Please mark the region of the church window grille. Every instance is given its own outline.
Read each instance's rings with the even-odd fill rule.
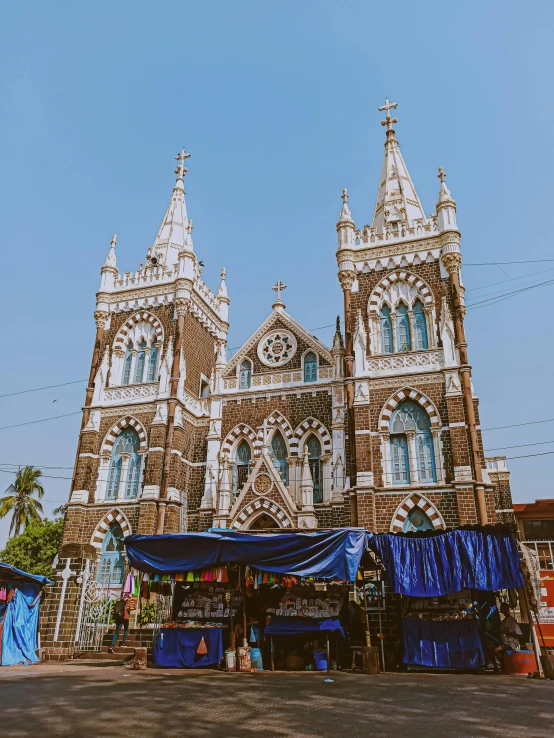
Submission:
[[[383,305],[380,312],[381,353],[393,353],[392,328],[391,313],[390,309],[387,305]]]
[[[139,454],[140,442],[137,432],[132,428],[126,428],[118,437],[113,447],[108,474],[108,482],[106,490],[106,499],[114,499],[120,496],[130,499],[137,497],[139,488],[141,465],[141,458]],[[120,495],[120,488],[124,494]]]
[[[97,579],[103,584],[110,585],[120,585],[123,581],[124,566],[123,553],[123,533],[120,524],[115,521],[110,527],[106,533],[101,551],[101,555],[99,563]]]
[[[410,330],[407,307],[403,303],[399,303],[396,309],[396,322],[397,344],[397,351],[401,352],[404,351],[408,351],[411,349]]]
[[[313,352],[309,352],[304,359],[304,382],[315,382],[317,379],[317,357]]]
[[[249,360],[245,360],[240,364],[239,377],[239,389],[249,389],[251,385],[251,364]]]
[[[138,347],[138,351],[136,361],[135,375],[134,382],[138,384],[143,382],[146,354],[146,343],[143,338],[139,343]]]
[[[424,483],[436,483],[436,473],[433,438],[431,432],[429,415],[420,405],[412,401],[405,401],[399,405],[392,415],[389,428],[390,436],[392,484],[406,484],[411,482],[410,463],[416,467],[418,480]]]
[[[158,353],[156,348],[153,344],[151,347],[149,359],[148,364],[148,374],[147,381],[152,382],[156,381],[157,375],[157,369]]]
[[[128,385],[130,382],[131,371],[132,361],[132,343],[128,343],[126,353],[124,361],[122,381],[122,385]]]
[[[424,350],[428,348],[428,343],[427,328],[423,305],[420,300],[416,300],[413,307],[414,323],[414,342],[416,350]]]
[[[233,490],[235,494],[239,492],[242,489],[248,478],[251,458],[251,449],[249,443],[243,439],[237,448],[235,455],[235,461],[233,471]]]
[[[308,455],[309,465],[313,483],[313,499],[314,503],[323,503],[323,492],[321,466],[321,454],[322,456],[321,444],[318,438],[313,434],[311,434],[307,441]]]
[[[270,453],[275,467],[280,475],[282,481],[287,487],[289,483],[289,465],[287,459],[287,449],[285,441],[280,431],[278,429],[274,435],[270,447]]]

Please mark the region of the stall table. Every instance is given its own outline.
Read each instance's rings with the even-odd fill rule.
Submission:
[[[218,664],[223,657],[222,632],[222,627],[196,628],[175,627],[161,628],[153,653],[153,662],[160,667],[196,668]],[[203,655],[197,654],[197,650],[203,636],[207,647],[207,653]]]
[[[271,670],[274,671],[273,648],[273,636],[280,635],[300,635],[308,633],[321,632],[326,633],[327,669],[329,672],[330,666],[330,655],[329,632],[337,632],[344,637],[344,632],[339,620],[336,618],[315,618],[291,616],[273,616],[270,623],[265,629],[264,634],[270,636]]]
[[[478,621],[473,619],[433,621],[418,619],[406,619],[402,619],[405,651],[403,662],[409,666],[448,669],[478,669],[484,666],[486,662],[483,650]]]

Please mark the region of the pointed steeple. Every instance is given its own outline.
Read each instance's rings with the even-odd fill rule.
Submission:
[[[102,271],[105,268],[117,269],[117,261],[116,257],[115,248],[117,244],[117,234],[113,234],[111,242],[109,252],[103,265]]]
[[[117,276],[117,261],[115,249],[117,242],[117,235],[113,234],[109,251],[101,270],[101,276],[100,291],[112,291],[115,287],[115,280]]]
[[[439,231],[452,230],[457,230],[456,213],[456,203],[451,194],[446,184],[446,174],[441,166],[438,168],[439,174],[437,175],[441,182],[437,205],[437,222]]]
[[[149,263],[164,265],[170,267],[177,263],[179,254],[182,250],[193,251],[192,236],[192,222],[188,218],[185,200],[184,177],[188,170],[185,166],[185,160],[191,156],[183,148],[175,158],[179,163],[175,171],[177,177],[170,202],[155,240],[148,252]]]
[[[413,227],[416,220],[427,221],[420,201],[400,151],[393,126],[397,122],[397,118],[391,118],[390,111],[397,108],[397,103],[392,103],[387,99],[384,105],[379,107],[380,111],[386,110],[386,117],[382,124],[387,127],[384,158],[380,179],[372,225],[379,235],[389,229],[396,229],[403,224],[408,227]]]

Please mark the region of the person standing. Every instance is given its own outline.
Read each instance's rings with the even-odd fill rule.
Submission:
[[[116,645],[119,634],[123,627],[123,637],[120,646],[124,646],[128,636],[129,620],[132,603],[129,593],[125,593],[114,605],[114,620],[116,627],[112,640],[111,646],[108,650],[109,653],[115,653],[114,648]]]

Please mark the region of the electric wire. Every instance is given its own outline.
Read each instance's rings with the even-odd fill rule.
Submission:
[[[10,397],[12,396],[41,391],[43,390],[61,387],[74,384],[87,382],[89,380],[76,380],[42,387],[23,390],[18,391],[4,394],[0,394],[0,398]]]
[[[29,425],[67,417],[81,414],[81,411],[77,411],[73,412],[55,416],[53,416],[24,422],[5,426],[0,427],[0,430],[3,430],[20,427]]]

